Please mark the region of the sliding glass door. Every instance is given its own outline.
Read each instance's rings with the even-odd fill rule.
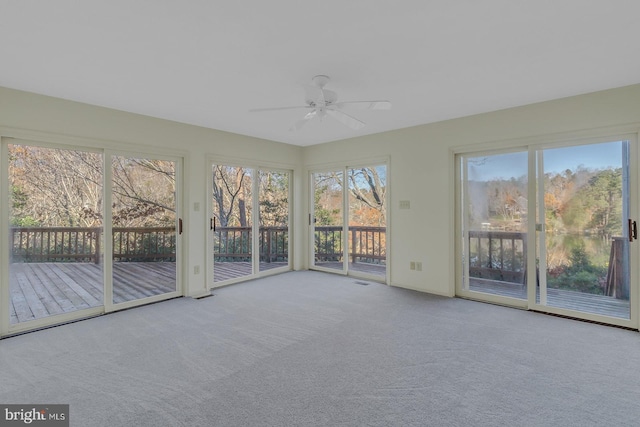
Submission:
[[[344,171],[337,171],[317,172],[312,174],[314,204],[311,224],[314,246],[313,266],[321,268],[346,272],[348,265],[344,263],[347,258],[345,253],[344,212]]]
[[[258,179],[259,233],[259,272],[288,267],[289,261],[289,203],[290,193],[289,172],[266,170],[257,170]]]
[[[537,216],[539,225],[537,230],[539,278],[535,303],[539,309],[558,309],[618,318],[627,320],[631,318],[630,305],[629,222],[631,217],[629,210],[630,201],[629,180],[629,141],[615,141],[603,143],[537,150]]]
[[[8,271],[2,271],[1,287],[3,306],[2,334],[18,332],[64,322],[181,295],[179,284],[180,230],[178,181],[180,160],[111,153],[107,150],[79,148],[11,139],[2,143],[3,187],[8,189],[3,215],[8,214],[8,226],[2,234],[7,239],[2,262],[8,264]]]
[[[176,292],[177,288],[177,263],[178,249],[177,240],[180,225],[177,213],[176,171],[177,161],[118,155],[112,155],[111,160],[111,177],[112,279],[113,288],[112,303],[118,304]]]
[[[386,278],[386,232],[387,228],[386,219],[386,165],[373,165],[365,167],[351,168],[346,169],[347,181],[346,185],[348,197],[347,201],[348,211],[348,241],[346,246],[349,259],[348,267],[349,271],[375,276],[379,278]]]
[[[210,223],[213,272],[213,286],[224,284],[256,276],[262,273],[284,271],[289,269],[289,228],[290,172],[248,167],[212,164],[211,207],[212,211]]]
[[[39,325],[46,324],[49,317],[72,315],[76,312],[103,306],[104,283],[103,274],[103,157],[102,153],[80,150],[44,147],[27,143],[13,144],[7,144],[9,196],[9,255],[10,325],[17,325],[35,321]]]
[[[527,278],[526,274],[528,214],[527,210],[528,172],[528,151],[515,152],[492,154],[477,154],[461,157],[462,198],[461,211],[461,229],[463,237],[462,276],[461,291],[480,293],[490,301],[496,296],[505,298],[523,300],[527,300]]]
[[[461,296],[624,326],[637,326],[636,304],[631,303],[637,298],[637,285],[631,278],[635,273],[630,259],[638,258],[635,240],[635,207],[637,202],[630,175],[634,171],[631,152],[634,148],[630,138],[589,143],[532,147],[522,151],[461,154],[457,156],[458,185],[458,263],[459,269],[456,292]]]
[[[385,164],[375,164],[358,167],[349,167],[337,170],[311,172],[313,202],[311,206],[310,225],[313,246],[312,267],[319,269],[386,280],[387,250],[387,224],[386,205],[387,169]]]
[[[212,165],[213,180],[212,195],[212,207],[213,211],[211,226],[213,233],[213,258],[214,262],[213,277],[214,283],[246,277],[254,274],[252,261],[253,247],[252,218],[252,181],[252,170],[248,168],[222,165]]]

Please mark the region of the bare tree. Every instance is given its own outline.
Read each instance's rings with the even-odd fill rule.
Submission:
[[[95,212],[101,212],[103,199],[102,182],[102,155],[97,153],[55,149],[27,146],[11,145],[9,172],[11,186],[25,197],[20,211],[12,211],[12,217],[16,220],[29,218],[35,224],[54,226],[92,226],[102,222],[94,216],[87,217],[84,212],[87,208]]]
[[[114,224],[124,226],[170,226],[174,224],[176,207],[175,198],[175,162],[171,161],[131,158],[119,156],[112,156],[112,216]]]
[[[385,197],[387,188],[386,183],[386,168],[382,167],[365,167],[361,168],[348,170],[348,190],[353,198],[360,203],[360,209],[365,214],[358,220],[363,224],[374,225],[370,223],[375,221],[377,226],[384,226],[386,222],[386,210]],[[373,216],[371,211],[376,212]]]
[[[24,145],[10,145],[9,176],[14,199],[12,205],[12,223],[17,224],[56,226],[101,226],[103,218],[103,154],[78,150],[56,149]],[[113,203],[111,209],[114,225],[145,226],[173,225],[175,216],[175,163],[170,161],[140,159],[112,156],[112,188]]]
[[[250,187],[251,183],[251,177],[247,169],[240,167],[215,165],[213,168],[213,192],[212,196],[215,203],[214,215],[221,227],[239,226],[246,227],[250,216],[250,204],[246,203],[247,196],[251,193]]]
[[[287,226],[289,215],[288,199],[289,193],[289,173],[269,171],[259,171],[260,189],[259,199],[260,217],[260,224],[263,226]]]

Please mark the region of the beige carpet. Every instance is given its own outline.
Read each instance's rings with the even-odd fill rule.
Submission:
[[[71,426],[507,426],[637,426],[640,419],[640,335],[635,332],[468,301],[433,296],[373,283],[366,286],[351,278],[315,272],[294,272],[218,289],[213,297],[197,300],[182,298],[7,339],[0,341],[0,403],[70,403]]]

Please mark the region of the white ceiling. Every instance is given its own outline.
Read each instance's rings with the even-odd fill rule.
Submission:
[[[640,83],[640,40],[638,28],[640,0],[377,0],[248,0],[244,1],[202,0],[0,0],[0,86],[12,88],[303,146],[369,134],[631,84]],[[327,88],[338,92],[341,101],[390,99],[394,107],[389,111],[361,111],[352,113],[368,125],[356,132],[329,118],[321,122],[312,122],[296,133],[288,128],[305,113],[301,110],[249,113],[250,108],[304,105],[304,93],[300,85],[309,83],[315,74],[328,74],[332,79]]]

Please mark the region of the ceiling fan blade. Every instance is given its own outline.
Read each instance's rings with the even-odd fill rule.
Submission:
[[[290,129],[290,131],[295,131],[299,130],[310,120],[317,116],[317,110],[314,110],[305,115],[302,119],[297,121],[298,122],[294,123]]]
[[[384,100],[378,101],[355,101],[339,102],[335,104],[338,108],[347,107],[356,109],[367,110],[387,110],[391,109],[391,102]]]
[[[306,106],[300,106],[282,107],[268,108],[264,108],[250,109],[249,112],[254,112],[273,111],[284,110],[299,109],[303,109],[314,108],[308,105],[304,105]]]
[[[344,124],[355,130],[362,129],[365,125],[365,123],[341,111],[332,109],[325,109],[326,113]]]

